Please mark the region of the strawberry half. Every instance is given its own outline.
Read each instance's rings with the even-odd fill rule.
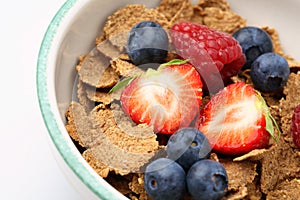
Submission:
[[[241,81],[237,83],[231,84],[226,87],[213,96],[209,102],[204,105],[200,112],[200,114],[196,121],[196,127],[208,137],[214,151],[226,155],[239,155],[247,153],[254,149],[265,148],[269,142],[270,135],[274,136],[274,131],[273,124],[277,125],[270,112],[264,100],[259,93],[250,86]]]
[[[236,39],[230,35],[226,33],[211,29],[207,26],[189,22],[182,22],[175,24],[171,27],[170,34],[176,53],[184,59],[190,59],[190,61],[196,68],[199,73],[200,73],[207,90],[214,92],[224,87],[224,84],[229,84],[231,76],[237,75],[239,71],[246,62],[246,58],[242,51],[241,47]]]
[[[174,60],[170,62],[162,65],[156,70],[154,70],[149,68],[146,74],[139,76],[131,81],[122,92],[120,100],[124,112],[129,115],[134,122],[138,124],[145,123],[153,126],[155,133],[171,134],[180,128],[189,126],[195,118],[199,111],[200,106],[202,102],[202,84],[200,76],[192,65],[186,61]]]

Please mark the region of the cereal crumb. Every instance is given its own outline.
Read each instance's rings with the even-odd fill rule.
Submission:
[[[154,9],[147,9],[144,5],[132,4],[131,5],[127,5],[126,7],[120,9],[114,13],[110,16],[109,16],[103,29],[106,40],[107,39],[114,35],[122,34],[124,32],[128,32],[136,23],[147,20],[151,20],[156,22],[158,23],[165,28],[169,28],[169,23],[165,16],[161,13]]]
[[[283,56],[284,56],[283,49],[281,44],[279,38],[278,32],[273,28],[266,26],[262,27],[261,28],[268,33],[272,41],[273,45],[274,52],[275,52]]]
[[[159,147],[153,129],[147,126],[139,125],[141,126],[133,126],[128,120],[124,113],[120,111],[117,105],[114,106],[115,113],[104,105],[100,104],[93,109],[90,114],[87,114],[79,103],[73,102],[72,105],[73,121],[70,121],[77,126],[75,127],[71,127],[76,129],[75,138],[81,142],[82,146],[88,148],[85,152],[85,157],[91,165],[102,177],[106,177],[109,171],[114,171],[118,174],[126,175],[126,174],[139,171],[151,158],[155,156]],[[104,155],[110,155],[108,156],[102,156]]]
[[[300,179],[293,179],[291,180],[286,180],[277,186],[276,190],[272,191],[273,192],[268,193],[267,198],[269,200],[276,200],[280,199],[293,200],[299,199],[300,193]]]
[[[244,19],[239,15],[231,11],[229,5],[226,1],[212,1],[205,0],[201,1],[195,6],[194,11],[194,16],[192,17],[192,21],[203,24],[211,28],[231,34],[240,28],[244,27],[246,24],[246,20]]]
[[[230,11],[230,7],[229,3],[225,0],[200,0],[197,6],[204,8],[211,7],[218,8],[223,11]]]
[[[92,110],[94,106],[94,103],[87,97],[86,86],[81,80],[78,80],[77,89],[77,97],[79,102],[84,108],[86,112],[88,112]]]
[[[99,103],[104,103],[102,104],[108,105],[113,101],[112,94],[108,93],[107,89],[99,89],[92,87],[88,87],[87,86],[86,91],[87,96],[91,101]]]
[[[108,175],[105,179],[107,182],[115,188],[118,188],[118,191],[124,195],[128,195],[132,193],[132,192],[129,187],[129,184],[133,177],[133,176],[134,175],[130,174],[123,176],[116,174],[112,172],[108,174]]]
[[[254,160],[258,160],[262,159],[263,155],[269,150],[266,149],[255,149],[253,150],[248,153],[238,157],[234,158],[233,161],[241,161],[249,159]]]
[[[157,8],[158,12],[163,13],[169,21],[171,25],[177,22],[185,20],[185,21],[189,21],[193,15],[193,6],[190,0],[162,0]]]
[[[97,45],[97,50],[105,56],[111,59],[113,59],[118,58],[121,54],[125,53],[125,49],[126,43],[124,44],[120,44],[120,46],[118,47],[114,45],[109,41],[111,40],[105,40]],[[116,39],[115,43],[119,43],[121,42],[117,39]]]
[[[95,48],[85,57],[83,61],[79,71],[78,72],[80,80],[85,83],[95,87],[100,88],[111,87],[119,81],[119,77],[110,66],[109,59],[107,58],[102,54]]]
[[[136,66],[129,62],[118,58],[118,59],[111,60],[111,65],[112,67],[119,76],[126,76],[124,77],[132,76],[138,74],[142,74],[143,72],[143,70],[142,70]]]
[[[96,160],[91,149],[89,149],[82,153],[83,158],[88,162],[88,163],[102,178],[106,178],[111,170],[111,169],[98,160]]]
[[[233,162],[229,159],[227,160],[220,160],[227,172],[229,182],[228,185],[228,191],[226,195],[229,199],[241,199],[247,196],[248,192],[247,185],[252,183],[255,182],[255,179],[257,175],[256,168],[257,170],[257,164],[253,162],[249,161],[237,162]]]
[[[276,185],[280,183],[289,177],[295,177],[299,176],[300,171],[299,166],[300,162],[300,158],[290,146],[289,144],[284,141],[282,136],[276,144],[276,148],[271,149],[273,150],[267,152],[261,161],[261,172],[260,185],[262,193],[267,193],[275,189]]]
[[[135,174],[133,177],[132,181],[129,183],[129,187],[132,191],[134,194],[138,194],[139,198],[137,199],[143,200],[141,199],[146,200],[151,200],[151,199],[147,194],[144,188],[144,175],[142,174]]]
[[[74,121],[73,104],[77,104],[75,102],[71,102],[67,111],[66,112],[67,123],[65,127],[66,127],[67,131],[72,139],[78,142],[83,148],[84,144],[81,140],[79,135],[78,134],[76,125]],[[82,110],[80,111],[85,113],[84,110]]]
[[[121,109],[118,104],[113,103],[111,106],[111,109],[101,109],[93,110],[90,115],[91,121],[93,121],[94,125],[97,129],[101,130],[103,136],[113,144],[124,150],[137,153],[144,153],[156,151],[158,147],[158,143],[156,140],[156,136],[153,131],[152,127],[147,126],[142,124],[137,126],[129,119]]]
[[[283,92],[286,96],[287,97],[281,99],[280,102],[279,109],[279,113],[281,117],[281,127],[284,135],[285,135],[289,134],[291,121],[292,114],[295,107],[299,104],[300,104],[300,97],[299,93],[300,89],[300,70],[297,74],[293,73],[291,73],[289,77],[285,87],[284,86]]]

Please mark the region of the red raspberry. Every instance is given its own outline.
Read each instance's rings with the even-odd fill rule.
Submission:
[[[294,110],[293,117],[292,115],[291,132],[293,140],[294,143],[297,148],[300,149],[300,103]]]
[[[221,89],[224,84],[227,84],[232,76],[237,75],[239,71],[246,62],[246,58],[242,51],[242,49],[237,40],[230,35],[226,33],[211,29],[206,26],[194,23],[186,22],[181,22],[172,26],[170,33],[171,38],[177,54],[185,59],[190,59],[190,61],[197,69],[197,70],[201,75],[204,83],[208,86],[210,84],[216,88],[209,87],[209,89],[217,90]],[[221,81],[216,79],[221,79],[222,83],[219,83],[219,86],[214,86]]]

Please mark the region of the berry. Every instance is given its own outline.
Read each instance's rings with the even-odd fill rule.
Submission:
[[[136,65],[140,65],[150,63],[163,63],[167,56],[169,43],[168,36],[164,29],[158,23],[151,21],[144,21],[135,25],[130,31],[126,47],[129,56],[132,62]]]
[[[197,71],[201,74],[204,84],[206,84],[206,88],[213,91],[223,88],[224,85],[223,80],[226,84],[231,77],[237,74],[245,62],[245,57],[242,52],[242,48],[239,44],[231,35],[211,29],[207,26],[188,22],[180,22],[171,27],[170,35],[177,54],[185,59],[190,59],[190,62],[196,67]]]
[[[243,53],[246,55],[246,62],[243,68],[244,69],[249,69],[254,60],[259,56],[265,53],[274,51],[273,50],[273,46],[272,41],[268,33],[261,29],[257,27],[248,26],[240,29],[235,32],[232,36],[238,41],[242,48]]]
[[[273,124],[278,128],[274,119],[271,115],[269,109],[261,95],[249,85],[248,85],[243,82],[237,82],[239,83],[230,84],[215,95],[211,97],[210,101],[204,105],[200,112],[198,119],[196,121],[195,126],[206,135],[209,140],[214,151],[226,155],[239,155],[247,153],[254,149],[265,148],[269,142],[270,135],[274,137],[274,131]]]
[[[250,72],[251,78],[254,85],[256,89],[261,91],[264,92],[269,92],[276,91],[282,88],[286,83],[288,79],[290,73],[290,69],[288,63],[285,58],[275,53],[269,52],[271,53],[266,53],[259,56],[252,64]]]
[[[172,160],[165,158],[159,158],[159,159],[152,161],[146,168],[144,176],[144,187],[148,195],[154,200],[181,200],[185,193],[186,181],[186,176],[185,172],[181,166],[177,163]]]
[[[125,113],[130,116],[133,121],[138,124],[144,123],[153,126],[156,133],[172,134],[180,128],[183,127],[188,127],[198,113],[202,100],[202,84],[200,76],[192,65],[184,61],[178,60],[174,60],[162,65],[156,70],[149,68],[145,74],[134,79],[130,83],[123,91],[120,99],[122,107]]]
[[[209,157],[211,149],[210,144],[208,140],[204,134],[198,130],[194,128],[188,127],[190,128],[184,128],[180,129],[173,134],[169,139],[167,145],[167,154],[168,158],[176,161],[177,162],[187,171],[195,162]]]
[[[299,150],[300,148],[300,103],[294,110],[292,117],[291,130],[292,138],[295,145]]]
[[[228,189],[228,176],[225,169],[222,164],[216,161],[205,159],[206,160],[201,160],[195,163],[188,171],[186,179],[188,191],[195,200],[218,200],[222,198],[226,193]]]

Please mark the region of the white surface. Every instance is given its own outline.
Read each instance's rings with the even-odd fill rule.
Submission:
[[[1,72],[0,85],[1,89],[0,112],[0,135],[1,143],[0,147],[1,153],[0,176],[0,189],[1,199],[6,200],[77,200],[81,199],[58,166],[51,151],[50,145],[48,141],[46,128],[44,124],[39,110],[35,86],[35,74],[38,51],[44,34],[48,25],[56,12],[64,2],[63,0],[47,0],[43,1],[35,0],[28,0],[26,1],[6,1],[3,5],[0,13],[1,35],[0,39],[1,53]]]

